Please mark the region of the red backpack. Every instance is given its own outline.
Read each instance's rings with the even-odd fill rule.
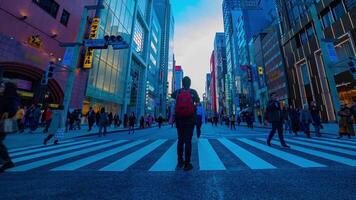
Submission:
[[[190,90],[185,90],[183,89],[178,92],[178,95],[176,99],[176,107],[175,105],[176,115],[179,117],[189,117],[194,115],[194,107],[191,95]]]

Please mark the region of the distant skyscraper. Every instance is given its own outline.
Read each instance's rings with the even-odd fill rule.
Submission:
[[[182,81],[184,74],[182,67],[183,66],[175,66],[174,70],[173,71],[173,91],[175,91],[182,88]]]
[[[214,41],[214,60],[216,71],[216,85],[217,105],[217,110],[221,113],[225,113],[226,111],[226,101],[225,97],[226,89],[225,90],[226,82],[227,65],[226,60],[226,46],[225,37],[224,33],[216,33]]]
[[[168,89],[169,85],[168,82],[168,71],[169,69],[173,70],[173,65],[174,61],[173,54],[174,22],[174,20],[171,5],[169,0],[154,0],[153,2],[161,28],[162,28],[161,43],[160,69],[160,77],[159,75],[160,81],[159,80],[160,88],[160,112],[165,118],[167,111],[167,105]]]
[[[211,92],[210,94],[206,94],[211,96],[211,108],[212,112],[217,112],[217,102],[216,85],[217,67],[217,63],[215,59],[215,52],[213,51],[211,55],[210,62],[210,66],[211,82],[210,84]]]

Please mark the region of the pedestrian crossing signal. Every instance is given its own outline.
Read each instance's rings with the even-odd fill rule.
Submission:
[[[259,75],[263,75],[263,67],[258,67],[258,73]]]

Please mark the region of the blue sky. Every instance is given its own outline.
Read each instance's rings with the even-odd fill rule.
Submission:
[[[184,71],[184,75],[190,76],[192,80],[192,88],[196,89],[201,97],[205,90],[205,79],[206,75],[210,70],[210,58],[213,47],[213,40],[216,32],[223,32],[223,21],[221,8],[222,0],[171,0],[171,2],[175,19],[175,26],[174,49],[177,65],[182,65]]]

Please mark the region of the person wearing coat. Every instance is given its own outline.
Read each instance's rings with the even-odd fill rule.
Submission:
[[[304,132],[308,138],[312,137],[310,135],[310,124],[311,124],[313,120],[312,121],[312,117],[309,111],[308,106],[306,103],[303,107],[303,108],[300,114],[300,122],[303,128]]]
[[[319,116],[319,111],[318,107],[317,107],[315,102],[313,102],[311,103],[310,112],[313,122],[313,124],[315,131],[317,137],[321,137],[320,130],[322,126],[321,121],[320,114]]]
[[[58,144],[58,138],[54,136],[58,131],[60,128],[64,127],[65,121],[64,112],[63,108],[64,109],[63,105],[59,105],[58,108],[54,109],[53,110],[52,117],[52,121],[49,126],[48,131],[48,136],[43,140],[44,145],[47,145],[47,142],[52,138],[54,138],[54,144]]]
[[[109,120],[108,115],[105,111],[105,108],[101,108],[100,113],[99,122],[98,126],[99,124],[99,137],[101,136],[105,136],[107,132],[107,127],[109,123]]]
[[[349,108],[345,105],[341,105],[341,108],[339,112],[338,113],[339,118],[340,116],[339,123],[339,135],[338,139],[342,138],[345,135],[349,137],[347,138],[351,138],[351,136],[355,136],[355,134],[353,126],[352,116],[351,109]]]

